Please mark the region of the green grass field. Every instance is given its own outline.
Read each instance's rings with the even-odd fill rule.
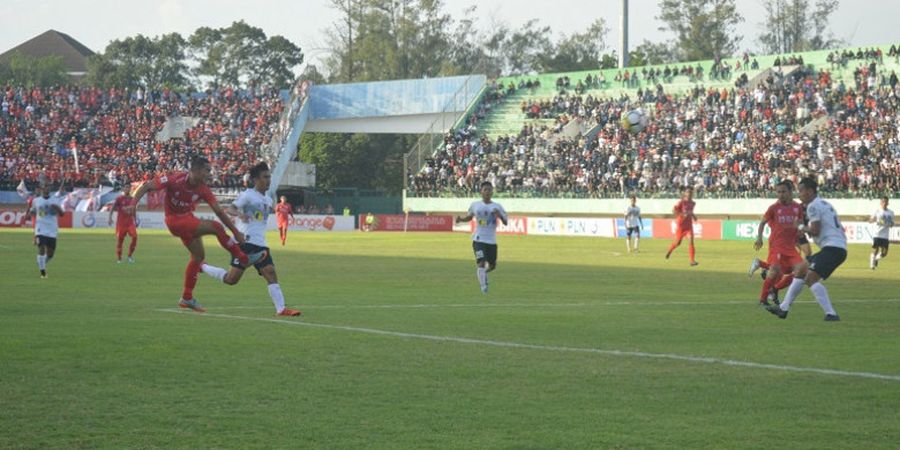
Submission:
[[[787,320],[779,320],[755,305],[761,281],[747,278],[746,269],[754,253],[749,242],[698,242],[699,267],[688,267],[685,247],[664,261],[665,241],[644,240],[639,255],[624,255],[623,241],[579,238],[501,237],[499,270],[491,274],[491,293],[483,297],[478,288],[467,234],[291,234],[287,247],[275,247],[273,253],[288,304],[305,312],[301,318],[276,318],[263,280],[249,271],[239,286],[225,286],[202,274],[195,293],[209,314],[177,311],[187,253],[178,240],[162,232],[142,232],[135,265],[115,265],[111,232],[63,230],[47,280],[39,279],[29,230],[0,231],[0,448],[611,448],[898,448],[900,433],[900,254],[887,258],[876,272],[868,269],[866,246],[851,246],[849,259],[827,283],[842,322],[826,323],[810,292],[804,291]],[[210,237],[206,241],[208,262],[224,266],[227,256]]]

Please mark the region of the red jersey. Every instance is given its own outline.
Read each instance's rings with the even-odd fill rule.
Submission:
[[[128,212],[127,207],[135,204],[133,197],[121,195],[115,199],[112,210],[118,213],[116,223],[116,228],[129,228],[135,225],[135,217],[134,213]]]
[[[182,172],[178,173],[170,173],[157,176],[154,180],[158,188],[165,191],[165,216],[188,214],[194,211],[196,203],[201,199],[210,205],[216,205],[217,201],[211,190],[206,185],[198,186],[190,186],[188,183],[189,172]]]
[[[680,216],[677,219],[679,228],[687,230],[692,229],[693,217],[693,213],[696,203],[692,200],[685,201],[683,199],[678,202],[674,208],[674,212]]]
[[[275,208],[276,216],[278,221],[283,222],[287,222],[289,217],[292,213],[292,206],[288,203],[278,203]]]
[[[786,205],[777,202],[770,206],[764,215],[764,219],[767,223],[771,230],[769,241],[769,251],[782,254],[791,254],[796,253],[797,232],[796,223],[802,223],[804,213],[802,205],[792,202]]]

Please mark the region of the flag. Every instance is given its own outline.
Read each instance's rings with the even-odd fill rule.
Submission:
[[[23,179],[19,184],[16,189],[16,191],[21,198],[26,199],[30,196],[30,193],[27,188]]]

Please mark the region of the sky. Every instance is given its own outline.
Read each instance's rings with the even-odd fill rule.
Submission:
[[[96,52],[101,52],[110,41],[138,34],[153,36],[177,31],[186,37],[201,26],[224,27],[239,19],[262,29],[268,35],[282,35],[301,47],[308,62],[315,64],[324,59],[325,32],[337,18],[336,12],[329,7],[330,0],[0,0],[0,53],[50,29],[66,33]],[[619,16],[621,0],[444,0],[446,11],[456,18],[461,17],[463,10],[477,3],[484,20],[478,25],[485,29],[491,22],[491,18],[517,26],[534,17],[550,27],[557,35],[583,31],[598,17],[605,18],[610,28],[609,43],[614,47],[618,45]],[[832,15],[832,30],[836,36],[858,46],[900,42],[900,27],[895,19],[900,16],[900,0],[841,0],[840,8]],[[632,48],[645,39],[656,42],[672,38],[672,34],[659,30],[657,1],[649,0],[630,0],[630,39]],[[738,0],[738,6],[745,19],[736,31],[744,37],[740,48],[753,51],[760,47],[757,39],[765,14],[759,0]]]

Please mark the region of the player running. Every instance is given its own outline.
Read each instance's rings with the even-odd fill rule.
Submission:
[[[642,226],[641,210],[636,204],[636,196],[632,195],[630,198],[631,202],[630,206],[626,210],[625,214],[626,240],[626,247],[628,252],[632,253],[632,247],[634,252],[638,252],[638,248],[640,239],[640,234]],[[634,235],[633,242],[633,246],[632,243],[632,235]]]
[[[133,214],[141,198],[148,192],[158,190],[165,190],[165,222],[171,234],[180,238],[182,242],[191,254],[191,258],[185,270],[184,288],[179,307],[205,313],[206,309],[192,296],[205,256],[205,252],[201,238],[205,235],[216,235],[220,245],[245,267],[255,263],[267,256],[265,250],[248,256],[240,249],[239,244],[244,242],[244,236],[234,225],[229,217],[218,204],[216,199],[206,182],[210,174],[210,163],[205,157],[196,156],[191,159],[191,166],[189,172],[176,172],[160,175],[148,182],[143,183],[134,195],[133,204],[125,208]],[[209,220],[202,220],[193,215],[196,204],[201,199],[207,203],[222,223]],[[223,223],[232,231],[234,239],[226,233]]]
[[[781,275],[793,273],[804,263],[804,259],[797,250],[797,226],[803,219],[803,209],[802,205],[793,201],[793,184],[786,180],[776,185],[776,192],[779,200],[768,208],[758,226],[758,235],[754,245],[755,250],[759,251],[763,245],[763,233],[767,223],[771,231],[769,238],[769,248],[767,260],[768,274],[764,281],[759,300],[762,305],[769,306],[768,299],[773,292],[785,287],[790,283],[790,279]]]
[[[804,284],[808,285],[825,313],[824,321],[839,321],[840,319],[833,307],[826,288],[821,282],[829,277],[847,258],[847,239],[837,214],[832,205],[817,196],[817,182],[811,178],[805,178],[800,181],[798,191],[800,199],[806,206],[809,225],[799,225],[798,232],[810,234],[820,251],[814,254],[795,271],[795,276],[781,305],[768,306],[765,308],[783,320],[787,317],[790,306],[802,290]]]
[[[272,199],[265,195],[271,182],[271,175],[267,163],[261,162],[251,168],[249,174],[253,187],[242,193],[228,208],[229,213],[240,218],[238,226],[244,234],[246,241],[240,245],[241,250],[248,254],[266,252],[266,257],[258,261],[253,265],[268,284],[268,291],[276,310],[276,316],[301,316],[301,311],[285,307],[285,300],[276,275],[274,264],[265,239],[266,226],[270,211],[272,211]],[[235,258],[232,262],[230,271],[204,263],[201,267],[203,272],[212,277],[229,285],[234,285],[238,283],[244,273],[245,267]]]
[[[699,264],[695,259],[695,250],[694,241],[693,222],[697,220],[694,211],[696,203],[692,200],[693,192],[693,188],[684,188],[682,199],[677,203],[673,209],[673,213],[678,216],[678,225],[676,235],[666,254],[666,259],[668,259],[675,248],[679,246],[685,236],[689,236],[689,249],[690,265],[695,266]]]
[[[282,246],[285,245],[289,224],[289,219],[294,220],[292,204],[288,203],[285,196],[281,196],[280,201],[275,208],[278,229]]]
[[[56,248],[59,227],[58,220],[64,213],[62,206],[62,198],[58,196],[51,196],[49,187],[43,185],[38,188],[39,196],[34,198],[26,215],[26,220],[35,218],[34,234],[36,244],[38,248],[37,262],[40,272],[40,278],[47,279],[46,267],[48,262],[54,257]]]
[[[476,274],[483,294],[488,294],[488,273],[496,269],[498,251],[496,237],[496,229],[498,220],[507,226],[508,216],[502,205],[491,200],[493,189],[491,182],[485,181],[480,185],[482,200],[471,203],[466,216],[457,216],[456,223],[471,221],[474,216],[476,220],[476,228],[472,236],[472,245],[476,260],[477,268]]]
[[[873,252],[870,258],[870,268],[873,270],[877,268],[880,260],[887,256],[890,240],[890,228],[895,225],[895,219],[894,212],[888,208],[889,198],[886,196],[881,198],[881,209],[875,211],[870,218],[869,222],[876,224],[873,240]]]
[[[116,220],[116,251],[117,263],[122,263],[122,248],[126,235],[131,237],[128,253],[128,263],[135,263],[133,256],[137,243],[138,236],[136,230],[135,215],[128,207],[136,204],[130,194],[130,187],[126,185],[123,189],[123,193],[115,199],[113,206],[110,210],[108,222],[111,226],[113,223],[113,213],[117,213]]]

